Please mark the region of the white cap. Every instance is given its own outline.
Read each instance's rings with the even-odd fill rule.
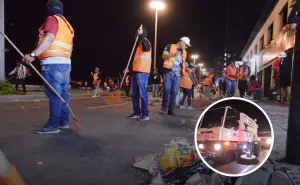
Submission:
[[[277,57],[282,58],[288,57],[286,56],[288,55],[284,52],[281,52],[279,56]]]
[[[190,39],[187,37],[182,37],[180,40],[186,43],[186,46],[187,44],[190,48],[191,47],[190,43]]]

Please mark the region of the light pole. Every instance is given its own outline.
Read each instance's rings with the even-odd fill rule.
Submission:
[[[199,82],[201,82],[201,77],[202,67],[205,65],[202,63],[200,63],[198,64],[199,68]]]
[[[198,55],[192,55],[191,57],[194,61],[194,63],[196,63],[196,59],[200,58],[199,57]]]
[[[5,81],[5,63],[4,65],[5,57],[4,59],[5,55],[5,44],[4,37],[0,36],[0,81]],[[4,8],[5,10],[4,4],[4,0],[0,0],[0,28],[4,33]]]
[[[162,9],[164,9],[165,5],[163,1],[161,0],[155,0],[150,2],[150,6],[151,8],[156,10],[155,23],[155,34],[154,49],[154,69],[157,69],[156,66],[157,44],[157,34],[158,18],[158,11]]]

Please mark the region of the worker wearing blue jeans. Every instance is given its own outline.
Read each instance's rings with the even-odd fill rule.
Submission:
[[[132,76],[131,85],[132,95],[131,93],[132,99],[133,108],[134,112],[134,115],[141,115],[141,118],[149,120],[148,101],[148,85],[149,73],[133,73]],[[141,100],[141,109],[140,106],[140,98]]]
[[[169,108],[170,112],[168,113],[172,113],[173,108],[174,109],[176,102],[176,97],[179,90],[180,82],[180,76],[178,76],[172,71],[170,71],[170,72],[164,75],[163,80],[164,80],[163,95],[162,109],[165,113]],[[169,98],[170,95],[170,100]]]

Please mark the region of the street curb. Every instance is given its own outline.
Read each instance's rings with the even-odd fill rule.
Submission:
[[[43,99],[47,99],[47,96],[45,95],[13,95],[9,96],[0,96],[0,101],[8,101],[25,100],[30,100]],[[90,97],[94,94],[72,94],[71,93],[70,98],[72,98],[89,97]],[[102,93],[104,94],[99,94],[103,97],[107,97],[111,96],[112,98],[114,95],[114,93]],[[121,95],[120,97],[124,96],[122,92],[120,95]]]

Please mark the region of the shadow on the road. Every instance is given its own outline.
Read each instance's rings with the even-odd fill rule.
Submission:
[[[256,158],[257,159],[248,160],[240,158],[241,159],[237,160],[237,163],[243,165],[257,165],[261,162]]]

